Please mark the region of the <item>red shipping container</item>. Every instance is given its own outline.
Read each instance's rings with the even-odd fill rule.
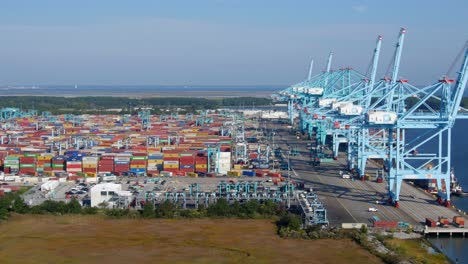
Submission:
[[[281,174],[279,173],[274,173],[270,172],[269,174],[268,172],[268,176],[273,177],[281,177]]]
[[[373,223],[373,227],[378,228],[397,228],[398,224],[398,222],[394,221],[376,221]]]
[[[146,160],[133,160],[129,163],[132,165],[145,165],[147,164]]]
[[[106,160],[114,160],[114,156],[101,156],[101,160],[100,158],[101,161]]]
[[[67,164],[66,167],[67,169],[71,168],[69,169],[78,169],[82,168],[82,165],[80,164]]]
[[[113,160],[108,159],[110,160],[101,160],[97,163],[100,164],[114,164],[114,160],[112,159]]]
[[[34,164],[36,161],[35,157],[20,157],[20,164]]]
[[[179,157],[164,157],[163,160],[166,161],[179,161]]]
[[[95,173],[97,172],[97,168],[83,168],[83,173]]]

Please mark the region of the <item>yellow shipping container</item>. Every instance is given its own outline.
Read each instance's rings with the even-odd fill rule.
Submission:
[[[177,153],[165,153],[164,152],[163,157],[179,157],[179,154]]]
[[[163,164],[163,160],[148,160],[148,164]]]
[[[188,171],[187,176],[192,177],[198,177],[198,174],[193,172],[189,172]]]
[[[179,167],[179,165],[177,164],[164,164],[164,169],[178,169]]]
[[[88,177],[96,177],[97,175],[97,173],[86,173],[85,176]]]
[[[96,163],[92,164],[88,163],[90,164],[87,163],[83,163],[85,164],[82,164],[82,168],[93,168],[93,169],[98,167]]]
[[[235,165],[234,166],[234,170],[241,170],[242,169],[242,165],[237,164]]]
[[[39,161],[49,161],[53,158],[50,156],[38,156],[37,159]]]
[[[229,176],[234,176],[236,177],[241,176],[241,172],[239,171],[228,171],[227,174]]]
[[[145,168],[148,166],[144,165],[130,165],[130,168]]]
[[[195,168],[196,167],[198,169],[203,169],[207,168],[207,164],[196,164]]]

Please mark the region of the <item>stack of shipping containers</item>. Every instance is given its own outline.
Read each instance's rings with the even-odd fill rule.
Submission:
[[[208,158],[206,155],[206,153],[200,152],[202,153],[197,153],[197,155],[195,157],[195,172],[199,172],[206,173],[208,170],[208,165],[207,167],[208,162]]]
[[[163,154],[163,167],[164,171],[175,173],[177,173],[179,170],[179,154],[177,151],[171,150],[165,150]]]
[[[12,155],[6,157],[4,163],[4,172],[6,173],[10,173],[15,174],[19,173],[19,157],[17,156],[12,156]]]
[[[23,130],[17,136],[4,139],[5,143],[0,145],[0,161],[5,173],[39,174],[52,175],[59,172],[66,172],[73,175],[82,173],[91,178],[99,173],[114,173],[118,175],[123,175],[127,172],[138,174],[158,175],[163,171],[171,172],[175,175],[194,175],[194,173],[207,173],[209,167],[212,172],[217,166],[220,173],[226,174],[232,167],[231,154],[232,138],[220,136],[220,128],[226,120],[230,122],[230,118],[217,115],[211,115],[214,122],[205,124],[201,126],[195,126],[195,121],[171,119],[162,121],[156,116],[151,116],[151,129],[141,131],[141,120],[134,116],[124,119],[118,115],[84,115],[80,117],[82,122],[73,124],[62,115],[54,117],[53,125],[39,125],[36,130],[36,117],[15,120]],[[213,159],[208,166],[207,146],[218,146],[221,153],[214,153]],[[80,143],[86,142],[86,146],[76,144]],[[25,153],[32,153],[28,157]]]
[[[218,161],[219,161],[218,167],[219,169],[219,173],[226,174],[231,168],[231,152],[220,152]]]
[[[98,167],[98,163],[99,159],[97,156],[84,156],[82,159],[82,163],[83,173],[88,176],[95,176],[97,172]]]
[[[24,156],[20,157],[19,160],[19,170],[20,174],[33,175],[37,174],[36,173],[36,154],[24,154]]]
[[[179,171],[185,175],[188,173],[196,171],[195,170],[195,159],[194,161],[195,156],[194,153],[190,152],[181,152],[179,156]]]
[[[133,156],[131,157],[130,166],[130,172],[136,174],[141,174],[146,173],[147,163],[147,158],[146,153],[133,153]]]
[[[37,158],[39,159],[39,163],[37,167],[39,173],[39,168],[41,164],[43,167],[43,171],[46,173],[51,173],[52,171],[52,162],[53,154],[46,153]]]
[[[160,171],[163,171],[163,154],[159,152],[154,152],[156,153],[149,153],[147,167],[147,173],[150,175],[156,175],[160,173]]]
[[[101,157],[98,163],[98,172],[101,173],[112,173],[114,170],[114,156],[107,155],[105,156],[101,156]]]
[[[118,176],[128,172],[130,171],[130,156],[118,155],[120,156],[115,156],[114,161],[114,171]]]
[[[65,153],[66,159],[66,172],[69,174],[75,175],[75,174],[83,172],[82,171],[82,162],[83,154],[79,153],[79,151],[68,151]]]
[[[65,169],[64,164],[65,166],[65,161],[64,157],[53,157],[51,161],[52,167],[52,171],[64,171]]]

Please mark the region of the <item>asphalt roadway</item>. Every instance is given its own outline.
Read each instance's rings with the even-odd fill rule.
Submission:
[[[328,211],[328,217],[331,225],[339,225],[343,223],[365,223],[370,224],[374,215],[383,221],[397,221],[406,222],[415,226],[423,226],[426,217],[437,220],[440,215],[451,218],[462,214],[451,208],[447,208],[437,204],[434,196],[405,182],[403,183],[400,195],[399,209],[385,202],[387,198],[387,182],[379,183],[372,181],[363,181],[351,179],[343,179],[339,174],[340,170],[346,171],[346,156],[341,152],[337,160],[315,167],[309,164],[310,158],[307,146],[308,140],[298,139],[288,131],[287,125],[271,124],[276,130],[275,142],[276,146],[281,148],[283,153],[290,147],[296,146],[301,155],[296,156],[290,156],[290,164],[292,168],[291,178],[302,181],[313,188]],[[376,167],[368,163],[370,176],[374,174]],[[378,208],[378,212],[369,212],[370,207]]]

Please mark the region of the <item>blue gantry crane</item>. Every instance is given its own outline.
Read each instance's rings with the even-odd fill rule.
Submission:
[[[295,115],[299,118],[299,128],[310,135],[318,145],[324,145],[327,136],[331,136],[333,155],[337,157],[340,143],[347,143],[347,160],[350,169],[356,169],[359,176],[364,179],[368,159],[383,159],[385,174],[387,179],[389,196],[394,205],[398,206],[401,183],[403,179],[435,179],[439,187],[439,202],[450,206],[450,178],[452,170],[450,160],[451,129],[456,119],[468,117],[459,113],[461,98],[467,82],[466,47],[464,60],[461,67],[457,82],[445,77],[435,84],[422,88],[411,85],[408,80],[398,77],[406,29],[401,28],[392,61],[392,75],[376,81],[378,63],[382,40],[379,35],[374,51],[370,76],[360,74],[347,67],[333,72],[329,66],[332,58],[330,54],[326,71],[311,78],[312,61],[307,81],[292,86],[280,92],[279,99],[288,100],[288,112],[292,125]],[[438,146],[436,151],[430,152],[426,145]]]

